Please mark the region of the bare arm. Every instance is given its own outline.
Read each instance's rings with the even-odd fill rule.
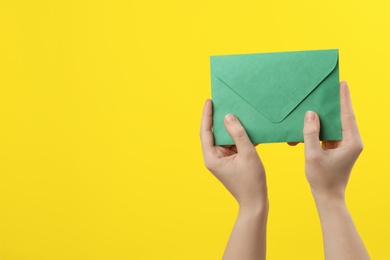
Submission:
[[[268,205],[245,209],[240,208],[238,216],[227,246],[225,252],[223,259],[226,260],[233,259],[231,260],[240,259],[265,259],[266,255],[266,230],[268,211]]]
[[[239,205],[239,211],[237,219],[224,254],[223,259],[258,260],[265,259],[266,251],[266,227],[268,212],[268,201],[265,174],[264,168],[255,148],[249,139],[244,129],[237,118],[232,115],[228,115],[225,119],[225,126],[235,143],[235,145],[226,147],[218,146],[214,146],[214,142],[212,130],[212,101],[207,99],[203,112],[201,128],[200,132],[205,165],[221,182],[235,198]]]
[[[320,122],[317,114],[311,111],[307,112],[305,119],[304,131],[305,147],[305,161],[306,176],[311,188],[321,222],[324,243],[325,259],[330,260],[340,259],[341,260],[350,260],[370,259],[367,251],[359,235],[348,210],[345,201],[345,190],[354,164],[363,148],[362,140],[361,140],[351,103],[349,90],[346,82],[340,83],[340,92],[341,114],[343,137],[342,141],[323,142],[321,147],[319,140]]]
[[[363,259],[370,259],[365,247],[358,233],[351,216],[343,199],[316,199],[316,205],[320,218],[324,242],[325,259],[329,260],[336,259],[341,259],[345,260],[352,259],[356,260]]]

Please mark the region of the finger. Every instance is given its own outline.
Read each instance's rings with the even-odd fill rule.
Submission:
[[[248,154],[253,153],[255,150],[256,152],[255,148],[249,138],[244,128],[239,121],[236,116],[232,115],[233,114],[229,114],[224,118],[225,127],[235,143],[237,150],[239,154]]]
[[[321,151],[321,147],[319,141],[320,126],[320,122],[318,116],[315,112],[311,111],[307,111],[305,116],[303,133],[305,146],[304,147],[305,151],[305,155],[306,157],[311,154],[320,152]]]
[[[353,109],[351,100],[350,93],[347,82],[345,81],[344,81],[340,83],[340,102],[341,116],[342,126],[343,136],[343,140],[350,138],[354,136],[359,135],[358,127],[357,127],[355,115]]]
[[[288,142],[286,143],[290,146],[295,146],[299,144],[299,142]]]
[[[208,151],[214,147],[214,139],[212,131],[212,101],[209,99],[207,99],[205,104],[204,106],[201,123],[200,134],[202,146],[202,148],[204,152]]]
[[[339,141],[324,141],[323,140],[322,145],[323,150],[334,149],[338,147]]]

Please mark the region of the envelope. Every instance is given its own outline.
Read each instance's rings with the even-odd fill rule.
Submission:
[[[342,136],[341,127],[340,110],[339,66],[338,49],[322,50],[233,55],[211,56],[210,61],[213,108],[213,130],[215,145],[227,145],[235,144],[224,127],[224,117],[230,113],[236,115],[245,128],[252,143],[293,142],[303,142],[303,134],[304,116],[307,110],[315,111],[319,116],[321,125],[320,134],[320,140],[341,140]]]

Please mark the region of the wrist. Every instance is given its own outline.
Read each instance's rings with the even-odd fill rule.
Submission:
[[[345,201],[345,189],[340,189],[342,188],[336,189],[314,189],[312,186],[311,188],[311,192],[316,202],[326,202],[335,201],[333,202],[340,201]]]
[[[247,190],[247,192],[245,193],[240,194],[240,196],[234,196],[239,206],[240,210],[240,211],[251,212],[262,212],[266,211],[268,212],[269,203],[268,202],[268,194],[267,187],[266,185],[253,189]]]
[[[313,194],[313,195],[317,208],[321,207],[322,208],[329,208],[327,209],[333,208],[337,208],[346,206],[345,198],[344,194]]]
[[[327,221],[332,220],[336,221],[341,218],[339,217],[342,216],[346,216],[347,213],[348,215],[348,209],[346,203],[344,199],[338,198],[321,197],[316,199],[315,200],[317,211],[319,215],[321,223],[324,221],[329,220]]]
[[[257,202],[249,203],[243,203],[239,204],[239,214],[242,214],[250,216],[261,216],[263,215],[268,216],[269,206],[268,198],[264,198],[266,199]]]

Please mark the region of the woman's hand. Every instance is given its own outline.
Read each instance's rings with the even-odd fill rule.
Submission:
[[[223,257],[224,260],[234,260],[238,259],[247,260],[257,259],[261,260],[265,259],[266,253],[266,229],[268,213],[268,202],[265,172],[263,165],[254,146],[251,142],[245,130],[237,118],[233,115],[227,115],[224,121],[226,129],[236,144],[232,146],[215,146],[212,130],[212,101],[207,99],[203,112],[201,128],[200,132],[202,144],[204,159],[206,167],[213,173],[236,199],[239,205],[239,213]]]
[[[310,111],[306,113],[304,128],[305,154],[305,166],[307,179],[310,184],[313,195],[316,199],[321,198],[340,198],[344,199],[345,191],[353,165],[362,151],[363,145],[356,122],[350,97],[350,93],[346,82],[341,82],[340,87],[341,120],[342,122],[342,141],[337,141],[323,142],[321,147],[319,140],[320,122],[317,114]]]
[[[235,116],[230,114],[226,116],[224,121],[226,129],[234,141],[236,145],[228,146],[214,146],[214,140],[212,130],[212,101],[207,99],[203,112],[200,135],[201,137],[205,166],[213,173],[235,198],[241,207],[253,207],[264,206],[268,203],[265,172],[263,165],[254,146],[251,142],[245,130],[239,121]]]

